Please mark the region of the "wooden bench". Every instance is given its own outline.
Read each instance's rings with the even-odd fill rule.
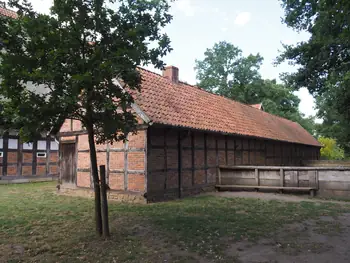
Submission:
[[[225,189],[254,189],[258,191],[259,189],[272,190],[277,190],[282,191],[284,190],[301,191],[309,192],[311,197],[314,197],[317,189],[312,187],[296,187],[276,186],[265,186],[247,185],[216,185],[216,187],[218,190]]]

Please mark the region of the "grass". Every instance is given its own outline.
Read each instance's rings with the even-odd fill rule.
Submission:
[[[209,196],[194,197],[176,201],[145,205],[110,203],[110,222],[112,237],[108,241],[95,237],[93,215],[93,200],[82,198],[56,195],[54,183],[30,184],[0,186],[0,262],[200,262],[234,262],[234,258],[228,258],[224,251],[230,243],[245,240],[255,241],[263,237],[267,237],[285,224],[316,218],[320,216],[335,216],[341,213],[350,211],[349,207],[339,204],[302,202],[292,203],[235,198],[224,198]]]

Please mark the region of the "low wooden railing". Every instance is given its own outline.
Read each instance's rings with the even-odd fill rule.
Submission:
[[[227,189],[246,188],[255,189],[302,190],[313,192],[317,190],[326,195],[350,196],[350,167],[303,167],[269,166],[219,166],[218,170],[217,187],[220,189]]]

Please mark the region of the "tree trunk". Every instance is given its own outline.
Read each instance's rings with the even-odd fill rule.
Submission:
[[[101,204],[101,197],[99,180],[98,173],[98,169],[96,151],[94,136],[93,126],[91,125],[87,125],[88,136],[89,142],[90,153],[91,169],[93,180],[94,191],[95,199],[95,218],[96,228],[96,232],[100,237],[102,234],[102,225]]]
[[[108,210],[107,191],[106,178],[106,174],[105,165],[101,165],[100,168],[100,176],[101,182],[100,186],[101,190],[101,195],[102,211],[103,231],[103,236],[104,238],[108,238],[110,236],[109,227]]]

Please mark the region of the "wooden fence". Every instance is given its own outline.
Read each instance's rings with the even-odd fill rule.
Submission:
[[[218,185],[226,185],[243,186],[251,186],[250,188],[254,188],[252,186],[271,187],[280,188],[278,187],[307,188],[313,188],[317,190],[317,195],[324,196],[331,196],[350,197],[350,167],[299,167],[265,166],[219,166]]]

